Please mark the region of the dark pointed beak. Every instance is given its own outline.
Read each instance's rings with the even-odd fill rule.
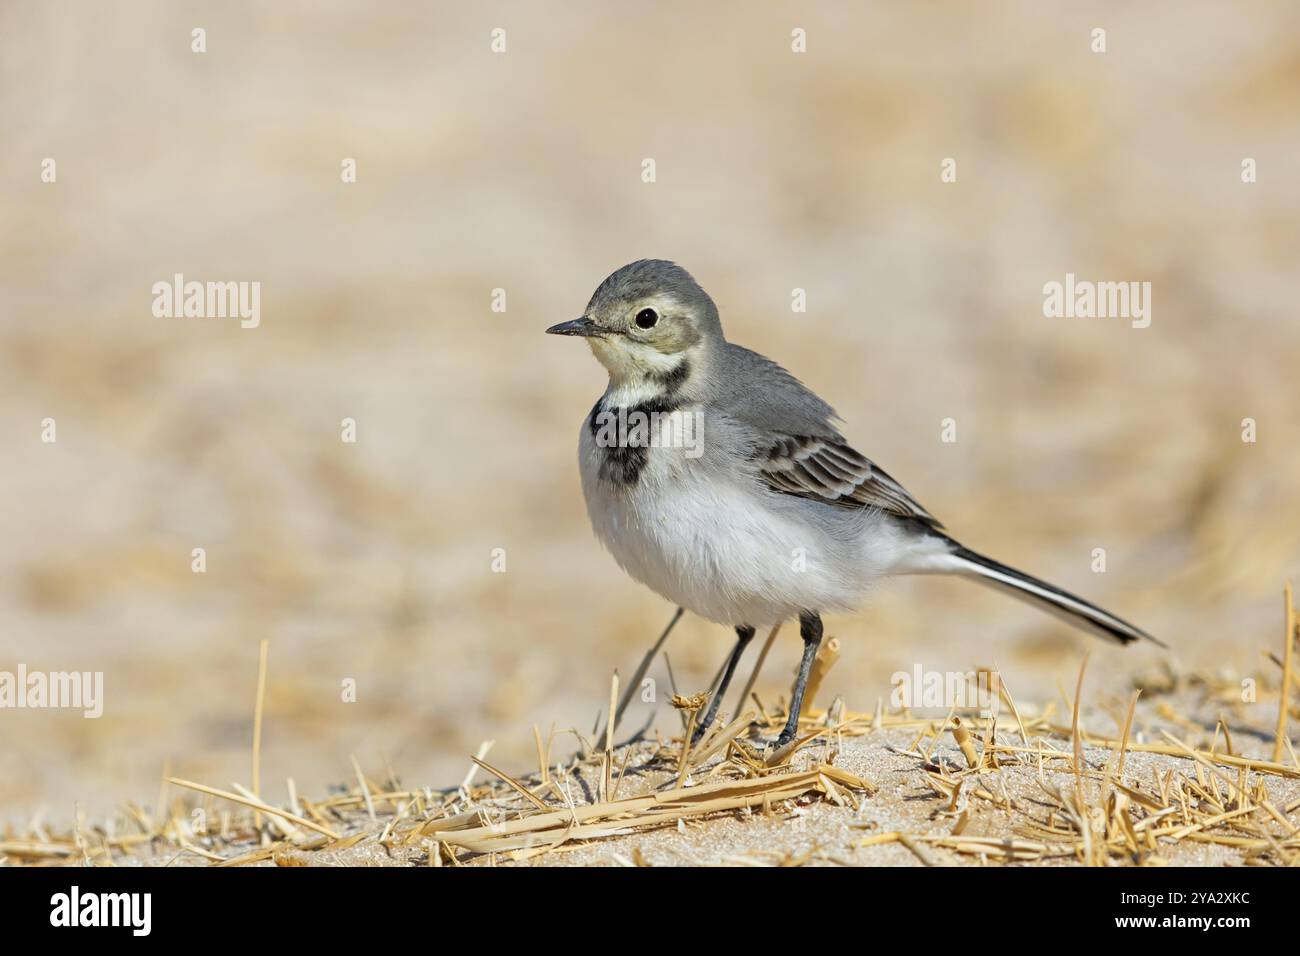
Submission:
[[[602,336],[604,333],[589,317],[584,317],[555,325],[546,330],[546,334],[592,337]]]

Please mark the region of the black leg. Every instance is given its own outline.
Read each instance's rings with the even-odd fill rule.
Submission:
[[[801,636],[804,642],[804,649],[798,675],[792,693],[792,698],[787,722],[776,743],[779,748],[789,743],[797,736],[799,718],[806,686],[810,675],[811,668],[823,635],[822,622],[818,613],[811,611],[806,611],[800,614],[800,626]]]
[[[614,729],[617,731],[626,710],[637,693],[641,690],[641,683],[652,662],[671,633],[684,614],[684,608],[679,606],[666,627],[652,647],[645,655],[634,674],[632,679],[625,688],[613,716]],[[647,729],[643,728],[633,736],[618,746],[638,741]],[[594,738],[602,741],[606,735],[607,730],[603,729]]]
[[[754,637],[755,628],[747,626],[736,627],[737,641],[727,661],[719,684],[703,719],[697,726],[692,743],[698,741],[713,722],[730,683],[739,660],[750,640]]]

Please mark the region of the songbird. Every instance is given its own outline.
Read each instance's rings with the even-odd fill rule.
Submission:
[[[962,546],[901,484],[850,445],[837,428],[835,410],[782,367],[762,355],[726,340],[715,302],[683,268],[666,260],[640,260],[616,270],[598,286],[581,317],[546,329],[552,334],[584,337],[609,376],[608,386],[585,420],[580,433],[579,462],[586,507],[596,535],[627,574],[667,599],[710,621],[733,627],[738,637],[698,731],[712,724],[741,654],[757,630],[797,616],[804,649],[779,747],[796,737],[804,690],[823,632],[822,613],[855,610],[882,577],[907,574],[958,574],[1008,591],[1086,630],[1122,644],[1154,637],[1082,598]]]

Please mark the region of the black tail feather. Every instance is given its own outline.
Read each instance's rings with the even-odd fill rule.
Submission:
[[[1146,632],[1113,614],[1067,591],[952,542],[953,548],[952,554],[959,562],[957,572],[1006,591],[1017,597],[1031,602],[1071,623],[1104,638],[1123,644],[1128,644],[1140,640],[1148,640],[1162,647],[1167,646]]]

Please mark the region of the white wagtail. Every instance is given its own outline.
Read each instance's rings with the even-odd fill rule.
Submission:
[[[706,619],[733,627],[738,637],[700,729],[712,724],[742,651],[758,629],[798,616],[804,649],[779,747],[795,738],[805,685],[822,636],[821,612],[854,610],[880,577],[902,574],[958,574],[1007,590],[1095,634],[1123,644],[1153,637],[1120,618],[1072,594],[961,546],[900,484],[849,445],[833,424],[838,418],[833,409],[777,363],[725,339],[714,301],[683,268],[664,260],[640,260],[615,271],[597,288],[581,318],[548,328],[548,333],[584,337],[609,374],[609,385],[581,427],[579,457],[583,492],[595,533],[626,572],[662,596]],[[694,444],[680,439],[693,432]]]

